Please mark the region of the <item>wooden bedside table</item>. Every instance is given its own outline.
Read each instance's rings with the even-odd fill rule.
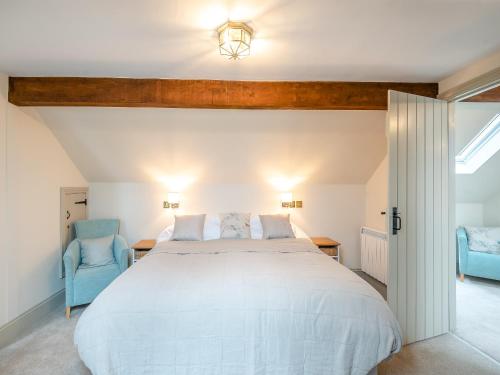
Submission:
[[[340,243],[334,240],[327,237],[311,237],[312,242],[323,252],[339,262],[340,264]]]
[[[132,259],[132,263],[134,263],[137,261],[149,252],[156,244],[156,240],[152,239],[144,239],[146,240],[141,240],[136,243],[132,246],[133,252]]]

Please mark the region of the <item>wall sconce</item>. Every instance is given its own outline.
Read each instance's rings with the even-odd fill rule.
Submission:
[[[293,198],[293,194],[290,192],[286,192],[281,194],[281,204],[283,208],[302,208],[303,204],[302,201],[294,201]]]
[[[180,193],[174,192],[169,192],[167,196],[167,201],[164,201],[163,203],[163,207],[166,208],[170,208],[175,209],[179,208],[180,197]]]

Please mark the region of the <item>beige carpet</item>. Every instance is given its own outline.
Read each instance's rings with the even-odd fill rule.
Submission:
[[[73,331],[82,309],[76,310],[69,322],[64,317],[64,310],[62,306],[59,311],[51,315],[45,324],[38,330],[8,347],[0,350],[0,375],[90,375],[90,373],[80,360],[73,346]],[[451,335],[444,335],[433,339],[408,346],[399,354],[379,367],[379,375],[411,375],[415,374],[430,375],[452,374],[457,375],[496,375],[500,374],[500,366],[482,355],[467,344]]]
[[[28,336],[5,348],[0,351],[0,375],[8,375],[90,375],[90,372],[81,361],[73,345],[73,332],[79,316],[84,309],[75,309],[70,321],[66,320],[64,313],[64,308],[62,305],[59,311],[51,314],[46,324]]]
[[[462,341],[450,334],[446,334],[435,338],[410,345],[404,348],[402,352],[379,366],[378,375],[474,375],[500,375],[500,365],[492,361]]]
[[[352,271],[370,284],[374,289],[380,293],[385,300],[387,300],[387,286],[364,272],[359,270],[354,270],[356,271]]]
[[[500,362],[500,282],[478,278],[466,277],[465,282],[457,282],[457,325],[456,334],[493,358]]]

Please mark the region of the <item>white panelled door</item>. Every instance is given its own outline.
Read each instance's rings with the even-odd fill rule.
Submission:
[[[455,261],[453,227],[453,221],[449,214],[450,200],[449,188],[453,182],[452,170],[453,152],[449,152],[448,104],[443,101],[390,90],[388,111],[389,155],[389,220],[388,301],[391,308],[396,315],[403,331],[405,343],[410,343],[448,332],[450,328],[450,313],[454,315],[454,287]]]

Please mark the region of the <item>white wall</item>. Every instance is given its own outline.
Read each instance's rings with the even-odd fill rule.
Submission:
[[[385,232],[387,231],[387,212],[386,215],[381,215],[381,211],[387,211],[388,201],[388,157],[386,156],[370,178],[367,183],[365,188],[366,194],[365,217],[365,226]]]
[[[500,226],[500,192],[498,192],[484,202],[484,226]]]
[[[182,211],[216,213],[227,211],[275,212],[280,210],[279,193],[292,190],[296,199],[304,200],[304,208],[292,210],[292,219],[311,236],[329,236],[342,242],[343,263],[352,268],[360,268],[359,230],[365,223],[365,184],[386,153],[385,111],[239,111],[93,108],[48,108],[24,109],[7,104],[4,98],[8,145],[1,152],[8,159],[6,169],[8,178],[1,194],[8,194],[7,214],[10,222],[1,229],[9,233],[8,246],[2,249],[5,282],[0,285],[3,315],[0,324],[12,319],[63,288],[63,281],[58,279],[59,250],[59,186],[86,186],[86,180],[90,182],[89,217],[118,217],[122,223],[122,232],[131,244],[142,238],[153,238],[172,221],[171,211],[161,208],[167,192],[180,190],[182,194]],[[7,81],[4,76],[5,93]]]
[[[181,176],[196,180],[196,184],[250,184],[279,177],[294,178],[315,184],[365,184],[385,155],[387,147],[385,132],[385,111],[241,110],[143,108],[117,108],[45,107],[37,109],[69,155],[89,182],[156,182]]]
[[[456,226],[484,226],[484,207],[482,203],[456,203]]]
[[[3,226],[3,231],[7,234],[2,256],[2,281],[0,285],[0,296],[3,296],[0,325],[5,324],[62,289],[65,283],[59,277],[59,262],[61,261],[59,212],[60,186],[88,186],[85,180],[51,132],[33,110],[25,109],[9,104],[3,105],[6,118],[6,145],[0,149],[1,157],[6,159],[6,183],[2,190],[7,199],[6,212],[8,220]],[[7,78],[2,76],[2,91],[6,90]]]
[[[8,77],[4,75],[0,74],[0,259],[3,261],[0,261],[0,326],[8,320],[8,314],[7,297],[8,299],[7,276],[8,262],[6,262],[8,252],[6,235],[7,235],[6,225],[7,213],[7,207],[6,164],[6,148],[7,142],[6,138],[7,134],[6,131],[7,109]]]
[[[292,191],[298,199],[304,199],[304,209],[293,210],[297,221],[311,235],[328,235],[342,242],[345,265],[355,268],[359,268],[359,229],[364,223],[364,186],[386,154],[385,111],[292,111],[131,108],[38,108],[39,112],[80,170],[91,184],[89,206],[90,215],[94,217],[117,217],[121,219],[123,232],[131,243],[141,238],[156,237],[161,229],[170,221],[161,205],[168,191],[180,191],[183,195],[182,206],[189,212],[219,213],[225,211],[271,212],[279,208],[279,191]]]
[[[365,201],[365,188],[364,184],[350,185],[304,185],[296,186],[293,191],[295,199],[304,201],[304,208],[290,210],[293,221],[303,228],[310,236],[330,236],[342,243],[343,263],[350,268],[360,268],[359,229],[364,223]],[[94,218],[117,217],[121,219],[121,232],[131,244],[142,238],[155,238],[163,228],[173,222],[172,210],[163,209],[162,204],[166,197],[168,190],[164,185],[156,183],[91,183],[89,193],[89,217]],[[179,213],[218,213],[232,211],[259,213],[271,213],[280,211],[280,193],[263,182],[262,184],[194,184],[183,192]]]

